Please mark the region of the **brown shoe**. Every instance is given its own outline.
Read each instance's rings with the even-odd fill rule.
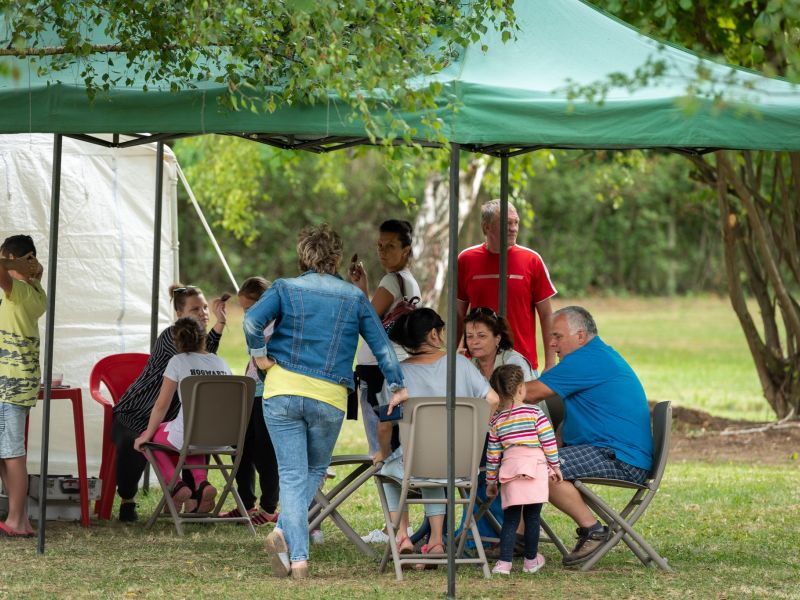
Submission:
[[[270,555],[273,574],[278,577],[288,577],[291,571],[287,545],[283,536],[279,530],[274,529],[267,537],[265,541],[265,549]]]
[[[609,531],[607,525],[600,528],[587,532],[581,528],[577,528],[578,541],[572,552],[563,557],[562,562],[563,566],[574,566],[584,562],[590,558],[607,540],[609,536]]]

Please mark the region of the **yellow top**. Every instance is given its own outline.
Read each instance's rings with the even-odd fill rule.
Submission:
[[[0,382],[0,401],[25,406],[34,406],[38,395],[40,378],[39,355],[39,338],[38,319],[46,310],[47,300],[45,292],[38,281],[27,282],[13,279],[11,293],[0,297]]]
[[[280,395],[296,395],[317,400],[328,404],[346,413],[348,389],[344,386],[284,369],[276,364],[267,371],[264,389],[264,399]]]

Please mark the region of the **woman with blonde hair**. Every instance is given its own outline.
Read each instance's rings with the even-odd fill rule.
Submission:
[[[280,483],[280,514],[277,525],[266,541],[266,549],[272,556],[273,574],[284,577],[303,578],[308,576],[308,508],[326,472],[345,414],[348,390],[353,387],[352,366],[359,334],[365,339],[374,353],[395,403],[407,399],[403,377],[398,360],[375,310],[361,290],[341,278],[337,273],[343,254],[341,238],[329,225],[304,228],[299,235],[297,247],[301,276],[289,279],[278,279],[246,313],[244,325],[247,344],[260,369],[267,370],[264,388],[264,417],[276,451]],[[263,334],[264,326],[274,319],[275,327],[267,349]]]

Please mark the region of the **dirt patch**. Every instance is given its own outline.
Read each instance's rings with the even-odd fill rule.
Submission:
[[[673,405],[673,427],[670,460],[675,461],[687,460],[713,462],[746,462],[753,464],[794,466],[800,469],[800,423],[794,421],[791,426],[767,429],[762,431],[723,435],[723,432],[738,431],[755,429],[768,424],[743,421],[736,421],[714,416],[702,411]]]

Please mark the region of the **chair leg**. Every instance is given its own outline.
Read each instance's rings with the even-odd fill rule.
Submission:
[[[544,530],[548,537],[550,542],[554,544],[563,557],[570,553],[569,551],[563,543],[563,542],[544,519],[540,515],[540,527]]]
[[[152,466],[152,470],[155,474],[163,493],[162,499],[159,502],[155,510],[146,524],[145,529],[151,528],[158,518],[165,504],[168,508],[176,528],[178,535],[183,536],[184,534],[182,523],[182,519],[179,514],[170,493],[170,486],[165,480],[161,472],[157,467],[151,448],[144,447],[144,452],[149,464]],[[183,462],[179,460],[173,479],[177,479],[183,467]]]
[[[639,553],[634,551],[635,555],[646,565],[653,561],[659,568],[669,572],[673,571],[666,562],[645,539],[635,532],[631,524],[606,503],[596,494],[585,486],[581,486],[579,489],[585,500],[607,518],[609,524],[620,529],[613,536],[594,553],[590,559],[581,565],[581,571],[588,571],[614,546],[625,536],[637,544],[650,560],[643,560]],[[627,545],[631,546],[626,539]]]
[[[112,444],[107,460],[103,461],[104,469],[101,473],[101,493],[100,498],[96,503],[96,511],[100,520],[110,520],[112,516],[113,505],[116,493],[116,449]]]
[[[209,462],[213,459],[216,464],[215,470],[219,470],[225,482],[225,484],[211,513],[211,518],[218,518],[223,505],[228,495],[231,495],[241,515],[247,515],[247,511],[239,494],[237,489],[234,487],[236,470],[238,469],[239,462],[235,460],[233,464],[226,464],[219,455],[213,454],[209,456]],[[251,520],[248,517],[246,524],[251,535],[257,536],[255,528]]]
[[[381,480],[376,477],[375,479],[378,490],[378,493],[384,514],[385,522],[389,539],[378,569],[382,574],[387,567],[390,553],[394,563],[396,578],[399,582],[403,580],[402,570],[400,562],[399,552],[397,548],[396,539],[396,526],[392,521],[387,501]],[[401,517],[403,512],[398,512]],[[403,503],[401,501],[401,508]]]

